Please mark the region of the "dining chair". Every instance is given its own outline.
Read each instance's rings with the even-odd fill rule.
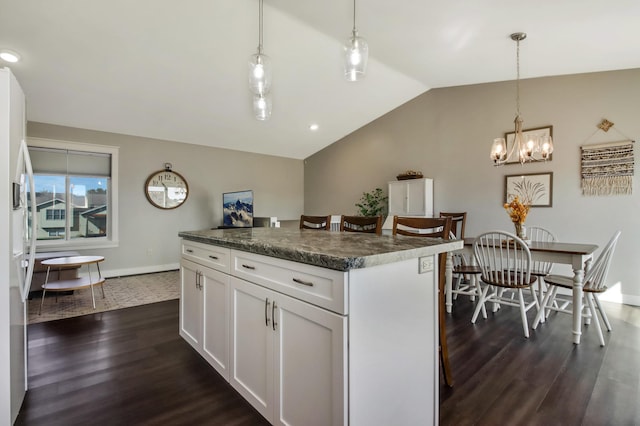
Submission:
[[[454,213],[448,212],[440,212],[439,215],[441,217],[451,217],[452,224],[451,226],[451,230],[457,239],[464,239],[465,227],[466,222],[467,212]]]
[[[382,216],[352,216],[342,215],[340,222],[340,232],[356,232],[373,233],[381,235],[382,231]]]
[[[440,238],[448,240],[451,233],[451,217],[437,218],[410,217],[394,216],[392,232],[393,236],[400,235],[418,237],[429,237]],[[445,300],[444,296],[445,284],[446,253],[442,253],[438,255],[438,289],[439,321],[440,361],[443,371],[445,382],[449,387],[453,387],[453,378],[449,358],[446,334],[445,315]]]
[[[538,297],[539,301],[542,301],[547,290],[544,278],[551,273],[551,270],[553,266],[553,262],[536,260],[532,262],[531,274],[538,278]],[[527,236],[531,242],[532,241],[547,243],[552,243],[557,241],[555,234],[546,228],[538,226],[527,226],[526,231]]]
[[[331,215],[325,216],[319,216],[301,215],[300,219],[299,228],[301,229],[324,230],[330,230],[331,222]]]
[[[451,293],[453,300],[457,299],[458,295],[466,295],[470,297],[470,301],[475,301],[476,297],[480,297],[481,289],[477,278],[481,271],[479,267],[471,262],[461,253],[455,251],[452,255],[453,268],[452,273],[453,278]],[[452,223],[451,230],[452,238],[463,240],[464,237],[467,212],[460,212],[456,213],[450,212],[440,212],[440,217],[451,217]]]
[[[604,347],[605,343],[599,319],[597,315],[598,310],[608,331],[612,331],[611,325],[599,299],[598,295],[607,290],[606,280],[615,248],[622,231],[616,231],[596,260],[588,268],[585,272],[583,283],[583,295],[584,303],[583,308],[588,310],[585,315],[585,319],[592,319],[596,326],[600,341],[600,345]],[[540,322],[544,322],[545,318],[544,310],[551,310],[559,312],[566,313],[571,315],[574,311],[564,308],[573,302],[568,298],[562,299],[566,302],[563,307],[554,306],[553,302],[558,298],[558,288],[573,289],[573,276],[555,275],[548,275],[544,280],[551,288],[547,293],[542,303],[542,308],[535,318],[532,328],[536,328]]]
[[[541,309],[533,285],[538,278],[531,275],[532,260],[530,251],[525,242],[514,234],[503,231],[490,231],[482,234],[475,239],[473,246],[474,254],[482,271],[480,278],[485,285],[473,315],[471,322],[475,323],[480,312],[483,311],[483,317],[487,319],[485,303],[492,303],[494,313],[503,305],[519,307],[525,338],[529,337],[527,313],[531,308]],[[529,289],[533,301],[525,303],[523,290]],[[503,290],[513,290],[517,295],[517,300],[510,295]]]

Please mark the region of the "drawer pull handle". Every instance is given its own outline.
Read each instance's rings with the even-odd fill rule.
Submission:
[[[250,265],[242,264],[242,267],[250,270],[254,270],[256,269],[255,267]]]
[[[219,258],[217,256],[209,255],[208,257],[214,260],[218,260]]]
[[[277,309],[276,303],[277,302],[273,301],[272,306],[272,329],[275,331],[278,325],[276,321],[276,314],[275,310]]]
[[[191,249],[186,249],[184,250],[188,253],[193,253],[193,250]]]
[[[270,324],[270,319],[268,315],[268,308],[270,307],[271,303],[268,298],[266,298],[265,305],[265,326],[267,326],[267,328]]]
[[[293,278],[293,281],[296,283],[311,287],[315,286],[314,285],[313,282],[305,281],[297,278]]]

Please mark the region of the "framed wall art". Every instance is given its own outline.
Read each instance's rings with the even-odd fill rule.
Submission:
[[[504,194],[504,203],[508,203],[517,195],[523,203],[529,204],[533,207],[552,207],[553,172],[545,173],[523,174],[505,176]]]
[[[553,138],[553,126],[547,126],[536,128],[523,130],[524,142],[531,138],[535,138],[539,141],[541,141],[543,137]],[[505,133],[505,138],[507,153],[510,153],[513,148],[515,137],[515,131]],[[548,158],[545,160],[540,152],[534,152],[533,157],[533,161],[551,161],[553,154],[549,154]],[[518,160],[518,155],[513,155],[514,159],[506,162],[505,164],[520,164]]]

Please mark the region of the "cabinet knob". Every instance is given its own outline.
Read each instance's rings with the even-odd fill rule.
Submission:
[[[217,256],[209,255],[208,257],[214,260],[218,260],[219,258]]]
[[[250,270],[254,270],[256,269],[255,267],[250,265],[242,264],[242,267]]]

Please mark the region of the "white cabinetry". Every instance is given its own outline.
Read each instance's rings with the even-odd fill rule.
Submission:
[[[231,277],[232,301],[231,371],[230,382],[235,389],[274,425],[341,425],[347,422],[345,406],[346,386],[346,317],[339,315],[248,282]]]
[[[183,291],[181,305],[180,334],[203,354],[214,367],[224,366],[221,372],[238,392],[274,425],[323,426],[429,425],[438,423],[437,290],[434,279],[437,269],[419,272],[417,257],[348,270],[344,272],[239,250],[199,244],[187,240],[183,242],[182,269]],[[220,269],[229,268],[225,273],[194,261],[194,256],[205,262],[211,261],[207,247],[216,250],[215,258],[225,252],[228,257],[216,264]],[[226,305],[208,312],[212,306],[219,306],[226,293]],[[211,324],[226,324],[210,334]]]
[[[412,179],[400,181],[392,181],[388,183],[389,201],[389,215],[418,216],[426,216],[431,217],[433,214],[433,180],[428,178]]]
[[[229,249],[189,242],[183,244],[183,255],[181,265],[180,335],[188,342],[224,377],[228,379],[229,375],[228,365],[229,349],[229,317],[228,310],[229,288],[228,264],[229,256]],[[213,266],[221,270],[216,270]]]
[[[411,179],[399,181],[392,181],[388,182],[388,215],[382,229],[388,233],[393,227],[393,215],[406,216],[433,217],[433,180],[429,178],[423,178],[421,179]]]

